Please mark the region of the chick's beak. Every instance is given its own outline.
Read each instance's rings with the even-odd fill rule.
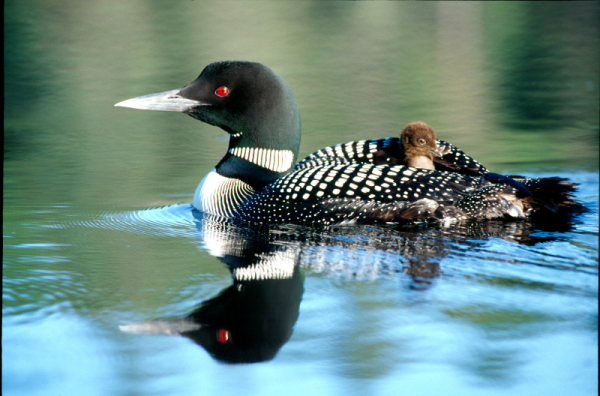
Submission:
[[[434,157],[436,157],[441,158],[443,155],[437,146],[436,149],[434,149],[430,150],[431,155]]]

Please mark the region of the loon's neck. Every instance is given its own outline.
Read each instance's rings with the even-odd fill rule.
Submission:
[[[225,177],[238,179],[250,185],[255,189],[259,189],[273,181],[285,175],[290,172],[294,165],[296,160],[298,151],[297,146],[290,147],[290,149],[282,149],[258,147],[240,136],[232,135],[227,153],[217,165],[216,172]]]
[[[431,170],[435,170],[435,166],[432,158],[425,155],[414,155],[408,158],[407,158],[405,162],[407,166],[423,169]]]
[[[266,185],[290,172],[295,162],[295,153],[290,150],[280,150],[245,147],[231,147],[213,171],[206,175],[198,187],[194,196],[193,205],[202,212],[228,217],[234,216],[238,213],[239,205],[257,191]]]

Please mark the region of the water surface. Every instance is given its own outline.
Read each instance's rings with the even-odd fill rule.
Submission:
[[[598,341],[598,19],[598,3],[554,3],[190,2],[166,9],[162,3],[103,4],[29,1],[5,3],[5,130],[4,147],[2,388],[8,395],[123,394],[394,394],[598,394]],[[492,222],[436,227],[359,226],[317,230],[294,227],[260,228],[221,224],[193,211],[190,203],[197,183],[219,160],[228,147],[225,132],[179,114],[145,112],[113,108],[114,103],[133,97],[183,86],[194,79],[206,64],[227,58],[260,61],[280,74],[294,90],[302,116],[303,136],[300,156],[343,141],[396,136],[404,124],[418,119],[430,123],[440,138],[457,145],[494,171],[535,177],[560,176],[581,184],[576,197],[591,210],[570,222],[550,225]],[[234,313],[227,323],[249,331],[267,324],[270,331],[249,338],[262,341],[265,363],[231,364],[192,337],[139,334],[119,330],[121,325],[176,321],[191,315],[207,315],[208,307]],[[249,290],[247,300],[228,299],[238,288]],[[256,279],[266,272],[278,274],[265,282]],[[220,307],[244,307],[239,313]]]

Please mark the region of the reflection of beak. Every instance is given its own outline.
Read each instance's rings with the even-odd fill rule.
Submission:
[[[124,332],[131,333],[162,334],[172,335],[188,332],[195,331],[201,328],[201,325],[187,319],[182,319],[180,320],[174,320],[170,321],[164,320],[160,320],[141,323],[135,323],[124,325],[119,325],[119,329]]]
[[[436,150],[430,150],[431,155],[434,157],[440,157],[440,158],[444,155],[440,152],[439,148],[434,149]]]

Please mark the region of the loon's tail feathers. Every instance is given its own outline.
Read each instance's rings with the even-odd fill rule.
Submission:
[[[570,216],[581,213],[587,212],[588,209],[583,205],[574,199],[574,194],[578,188],[578,183],[568,182],[568,179],[558,177],[538,178],[525,178],[521,176],[509,176],[513,179],[522,183],[532,192],[532,196],[523,198],[522,202],[527,209],[527,213],[534,219],[547,219],[548,217],[565,216]]]
[[[506,184],[492,184],[483,185],[474,191],[465,191],[463,197],[454,204],[458,212],[456,219],[461,220],[466,220],[473,219],[478,220],[503,218],[508,219],[525,219],[527,215],[526,209],[523,204],[522,199],[518,197],[518,190]]]
[[[586,212],[587,208],[573,198],[578,187],[577,183],[573,183],[564,178],[557,177],[539,178],[529,178],[511,175],[506,177],[512,183],[503,183],[499,181],[483,187],[474,192],[467,195],[455,205],[462,210],[464,219],[492,219],[499,218],[530,219],[534,221],[541,221],[565,219],[576,214]],[[530,193],[524,197],[526,189]]]

